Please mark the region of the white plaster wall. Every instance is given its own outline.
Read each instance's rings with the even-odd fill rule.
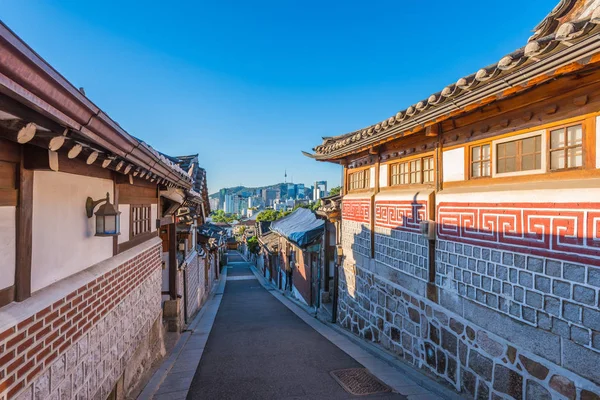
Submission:
[[[443,182],[459,181],[463,181],[465,179],[464,172],[464,148],[460,147],[452,150],[444,151],[443,154]]]
[[[34,171],[32,229],[33,227],[32,247],[32,291],[36,291],[66,277],[70,276],[112,256],[113,248],[113,237],[95,237],[95,218],[86,218],[85,205],[88,195],[95,200],[105,197],[107,192],[114,198],[113,181],[109,180],[51,171]]]
[[[14,285],[15,273],[16,249],[16,208],[12,206],[8,206],[6,207],[0,207],[0,289],[2,289]]]
[[[597,117],[596,118],[596,168],[600,168],[600,116],[599,116]]]
[[[376,174],[375,167],[370,167],[369,170],[370,177],[369,181],[370,185],[370,188],[374,188],[375,186],[375,178]]]
[[[383,187],[387,187],[388,185],[388,175],[389,165],[385,164],[387,165],[380,165],[379,180],[379,184],[380,188]]]
[[[124,243],[130,240],[129,236],[130,230],[130,204],[119,204],[118,208],[121,213],[120,216],[120,231],[121,233],[118,238],[118,244]]]
[[[157,230],[156,223],[157,218],[158,220],[158,205],[156,204],[151,204],[151,231],[153,232]]]

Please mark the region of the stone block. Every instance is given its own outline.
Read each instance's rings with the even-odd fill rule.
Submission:
[[[493,388],[497,391],[507,394],[517,400],[523,400],[523,378],[520,374],[513,370],[499,364],[495,366],[494,377],[494,381]]]
[[[521,308],[522,308],[520,304],[515,302],[511,302],[510,305],[509,311],[510,315],[515,316],[513,317],[521,318]]]
[[[553,283],[552,293],[555,295],[565,299],[570,299],[571,297],[571,286],[568,282],[556,280]]]
[[[476,376],[472,373],[466,370],[462,370],[461,375],[462,390],[469,394],[470,396],[474,397],[476,393],[476,386],[477,380]]]
[[[600,269],[598,268],[591,268],[591,266],[588,270],[588,281],[587,279],[588,284],[598,287],[600,287]]]
[[[552,319],[549,314],[543,313],[545,312],[538,311],[537,314],[537,323],[539,328],[544,329],[550,331],[552,327]]]
[[[456,334],[460,335],[463,333],[464,329],[464,324],[458,321],[453,318],[451,318],[449,324],[450,329],[454,331]]]
[[[563,302],[563,310],[562,317],[572,322],[578,323],[582,323],[582,313],[583,307],[579,305],[573,303],[567,302]]]
[[[555,277],[562,277],[562,263],[558,261],[546,259],[546,266],[545,270],[547,275]]]
[[[520,271],[519,274],[519,284],[527,288],[533,288],[533,276],[530,272]]]
[[[501,294],[502,292],[502,286],[501,281],[494,279],[492,283],[492,291],[497,294]]]
[[[489,398],[489,387],[486,383],[481,380],[479,380],[479,382],[477,390],[477,394],[476,399],[479,400],[488,400]]]
[[[523,306],[522,309],[522,318],[527,321],[533,323],[531,324],[535,324],[537,315],[536,314],[536,310],[532,308],[527,306]]]
[[[476,343],[480,346],[481,349],[493,357],[500,357],[504,352],[504,346],[500,343],[493,339],[489,337],[487,333],[482,330],[477,332],[477,339]]]
[[[465,306],[464,318],[473,322],[480,326],[488,332],[493,332],[497,335],[515,344],[515,347],[521,347],[525,350],[545,358],[557,364],[560,362],[560,338],[553,334],[530,326],[517,321],[510,317],[499,313],[490,312],[489,308],[467,301],[465,301],[464,308]]]
[[[472,348],[469,354],[469,363],[468,365],[475,373],[488,382],[490,382],[492,378],[492,373],[494,364],[490,358],[484,356]]]
[[[553,375],[549,382],[549,386],[565,397],[570,400],[575,400],[576,396],[576,389],[574,383],[569,379],[563,376],[559,375]]]
[[[466,344],[462,341],[459,341],[458,345],[459,355],[458,353],[461,364],[461,365],[466,367],[467,363],[468,348]]]
[[[593,331],[592,334],[592,347],[598,350],[600,350],[600,332],[597,332]]]
[[[590,391],[586,390],[582,390],[580,400],[600,400],[600,389],[598,392],[594,393]]]
[[[577,343],[582,344],[580,345],[589,346],[591,337],[590,333],[592,333],[587,329],[582,328],[572,324],[571,329],[571,339]]]
[[[561,308],[561,304],[559,299],[554,297],[546,296],[545,295],[544,302],[544,310],[548,313],[555,316],[560,316]]]
[[[541,294],[531,291],[527,291],[526,294],[526,304],[534,308],[539,309],[543,309],[543,299]]]
[[[526,386],[526,399],[545,400],[551,400],[552,396],[548,390],[538,383],[532,380],[528,380]]]
[[[579,285],[573,285],[573,300],[582,303],[593,306],[597,305],[596,304],[596,292],[593,288],[586,287]]]
[[[458,339],[457,338],[454,334],[447,330],[443,328],[441,328],[442,338],[442,347],[446,350],[452,355],[456,356],[457,352]]]
[[[556,318],[552,318],[552,327],[551,332],[564,338],[569,339],[570,339],[570,328],[568,323],[560,319]]]
[[[533,376],[538,379],[544,381],[548,375],[549,369],[538,362],[526,357],[522,355],[519,355],[519,359],[524,368]]]
[[[496,277],[501,280],[506,281],[508,280],[508,268],[504,266],[500,265],[498,265],[496,269]]]
[[[431,323],[429,326],[430,340],[431,338],[432,342],[438,345],[440,344],[440,340],[439,329],[433,325]]]
[[[437,370],[438,374],[443,375],[445,375],[447,362],[446,357],[446,355],[442,350],[438,349],[437,352]]]
[[[598,367],[600,364],[600,354],[591,349],[585,348],[571,341],[564,340],[562,354],[564,367],[581,376],[588,379],[597,384],[600,384],[600,374],[598,374]]]
[[[524,302],[524,293],[525,293],[524,289],[518,286],[515,286],[514,289],[514,295],[513,297],[515,301],[522,303]]]
[[[581,283],[585,283],[586,272],[584,266],[575,264],[565,263],[563,267],[563,277],[567,280]]]
[[[535,277],[535,288],[540,291],[546,293],[551,293],[551,280],[548,278],[543,276],[537,275]]]

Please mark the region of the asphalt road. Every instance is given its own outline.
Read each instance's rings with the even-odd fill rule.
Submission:
[[[240,261],[241,257],[229,254],[228,279],[221,304],[199,365],[192,382],[187,399],[343,399],[358,398],[346,392],[330,375],[330,371],[347,368],[361,368],[360,364],[311,328],[261,286],[257,279],[248,279],[252,273],[247,263]],[[383,395],[363,396],[359,398],[404,398],[397,394],[388,393]]]

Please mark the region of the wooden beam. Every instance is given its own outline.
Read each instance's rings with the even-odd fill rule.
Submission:
[[[176,223],[171,223],[173,224],[168,225],[169,253],[169,269],[168,273],[169,277],[169,291],[171,300],[177,299],[178,292],[177,265],[177,259],[176,254],[177,248],[176,227]]]
[[[427,127],[425,131],[425,135],[429,137],[433,137],[438,136],[438,135],[440,132],[440,124],[438,123]]]
[[[34,171],[30,169],[25,168],[25,159],[26,153],[24,148],[22,151],[22,159],[19,169],[19,189],[18,204],[16,212],[16,264],[15,287],[15,301],[23,301],[31,296],[31,274],[32,252],[32,223],[33,201],[33,191]],[[45,154],[48,150],[42,150]]]
[[[14,286],[9,286],[9,287],[2,289],[0,289],[0,307],[2,307],[14,301]]]
[[[117,184],[117,178],[118,174],[117,173],[113,173],[113,193],[114,191],[113,199],[113,203],[116,209],[118,210],[119,202],[119,186],[121,186]],[[120,250],[119,248],[119,244],[118,242],[119,236],[114,236],[113,239],[113,256],[118,254]]]

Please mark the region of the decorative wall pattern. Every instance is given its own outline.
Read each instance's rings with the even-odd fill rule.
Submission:
[[[375,226],[408,231],[420,232],[419,222],[428,219],[427,210],[428,206],[427,201],[417,200],[384,200],[375,202]]]
[[[342,218],[345,220],[349,220],[359,222],[370,223],[371,207],[371,199],[358,199],[346,200],[344,199],[342,203]]]
[[[438,206],[438,235],[441,239],[456,240],[466,243],[525,253],[600,266],[600,203],[453,203],[441,202]]]

